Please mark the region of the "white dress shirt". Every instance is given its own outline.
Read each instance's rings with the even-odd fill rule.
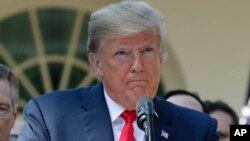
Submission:
[[[120,116],[123,111],[125,111],[125,109],[120,105],[111,99],[110,97],[104,89],[104,93],[105,99],[107,104],[111,119],[113,131],[114,137],[114,141],[119,141],[120,136],[124,125],[125,125],[125,120],[121,117]],[[140,129],[139,128],[135,120],[133,123],[134,130],[134,134],[136,141],[142,141],[144,140],[145,132]]]

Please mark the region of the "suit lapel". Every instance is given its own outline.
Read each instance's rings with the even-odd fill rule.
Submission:
[[[112,141],[114,140],[113,135],[112,125],[109,113],[106,102],[104,97],[102,85],[103,84],[99,83],[87,93],[88,96],[83,99],[82,106],[86,111],[84,112],[79,117],[83,126],[85,132],[89,141]]]
[[[114,141],[112,126],[112,125],[109,113],[106,102],[104,96],[102,83],[99,83],[88,92],[84,94],[88,95],[84,97],[82,102],[82,106],[85,111],[80,115],[79,116],[80,119],[83,126],[83,129],[89,141]],[[167,119],[167,117],[171,117],[171,115],[167,115],[171,112],[168,112],[168,107],[160,100],[156,97],[154,100],[155,106],[155,108],[159,116],[159,120],[155,128],[155,139],[158,141],[173,141],[175,136],[174,133],[175,133],[174,129],[170,124],[172,119]],[[162,109],[162,107],[164,108],[166,109]]]

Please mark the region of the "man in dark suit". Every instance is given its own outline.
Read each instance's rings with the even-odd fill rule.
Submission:
[[[103,8],[91,14],[89,25],[88,52],[88,58],[91,66],[95,74],[102,81],[94,86],[86,88],[79,88],[52,92],[32,100],[26,106],[24,113],[26,124],[17,141],[143,141],[145,134],[136,124],[135,113],[136,102],[141,96],[146,96],[153,100],[155,105],[155,109],[158,115],[159,119],[154,129],[156,141],[164,140],[169,141],[213,141],[218,139],[216,132],[217,124],[215,120],[204,114],[174,105],[156,96],[160,80],[161,65],[163,64],[165,51],[163,41],[163,31],[164,17],[157,11],[144,2],[123,1]]]

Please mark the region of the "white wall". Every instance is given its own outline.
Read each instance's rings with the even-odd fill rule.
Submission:
[[[249,75],[250,59],[250,0],[209,0],[205,1],[197,0],[151,0],[150,3],[156,8],[165,14],[168,22],[168,27],[167,38],[179,63],[185,82],[186,89],[199,92],[202,99],[208,99],[212,100],[221,99],[228,102],[239,114],[246,95]]]

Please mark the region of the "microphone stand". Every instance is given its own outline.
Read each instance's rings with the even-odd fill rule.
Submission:
[[[153,128],[154,130],[153,121],[154,123],[153,118],[154,114],[153,116],[153,111],[154,111],[152,106],[153,106],[151,103],[147,102],[145,106],[145,108],[146,112],[145,110],[146,116],[146,122],[144,122],[144,124],[146,123],[145,130],[146,141],[155,141],[154,133]]]

